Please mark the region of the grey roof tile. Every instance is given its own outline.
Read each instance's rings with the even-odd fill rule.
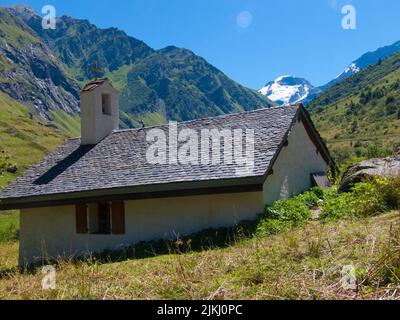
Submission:
[[[148,163],[145,156],[147,148],[151,144],[146,142],[146,133],[153,128],[147,128],[116,131],[94,146],[81,146],[79,138],[69,140],[37,164],[30,168],[6,188],[0,192],[0,199],[6,199],[19,198],[115,188],[129,187],[180,182],[200,181],[238,178],[236,172],[237,164],[180,165],[153,165]],[[275,107],[211,118],[178,123],[178,131],[187,128],[196,130],[217,128],[222,129],[244,129],[249,128],[255,130],[255,166],[253,171],[246,176],[255,177],[264,175],[283,141],[291,128],[300,107],[296,106]],[[168,138],[168,125],[156,127],[165,131]]]

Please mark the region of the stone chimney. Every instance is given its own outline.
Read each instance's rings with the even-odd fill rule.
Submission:
[[[98,143],[119,127],[119,111],[118,92],[107,79],[101,79],[90,82],[82,89],[80,98],[81,118],[81,145],[94,145]]]

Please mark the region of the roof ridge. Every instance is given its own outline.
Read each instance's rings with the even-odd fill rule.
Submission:
[[[298,104],[284,105],[276,106],[251,110],[246,111],[220,115],[216,116],[190,120],[184,121],[168,121],[171,122],[176,122],[179,124],[185,124],[203,121],[208,120],[218,119],[222,118],[226,118],[239,115],[249,114],[262,111],[267,111],[267,110],[292,107],[300,107],[302,103],[296,103]],[[147,126],[142,128],[136,128],[122,129],[114,130],[113,134],[116,133],[120,133],[134,131],[140,131],[144,129],[149,129],[162,127],[168,125],[168,123],[164,124],[151,126]]]

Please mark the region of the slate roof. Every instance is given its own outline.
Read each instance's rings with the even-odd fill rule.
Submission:
[[[156,128],[163,130],[168,134],[168,125],[154,127],[116,131],[94,146],[80,146],[80,138],[69,140],[39,163],[29,169],[0,193],[0,200],[17,199],[39,196],[118,188],[168,184],[181,182],[208,181],[227,179],[237,179],[236,164],[202,165],[151,165],[146,160],[146,150],[151,143],[146,142],[146,133],[150,130]],[[203,129],[255,129],[255,166],[253,172],[248,173],[245,177],[261,177],[266,174],[278,151],[285,141],[301,110],[306,113],[301,105],[277,107],[192,121],[178,123],[178,132],[186,127],[199,131]]]

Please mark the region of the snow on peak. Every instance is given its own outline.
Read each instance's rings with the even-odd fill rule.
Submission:
[[[353,62],[339,75],[338,75],[336,79],[342,79],[351,75],[357,73],[361,70],[357,65],[357,64]]]
[[[279,104],[291,104],[298,103],[304,101],[308,99],[315,94],[316,88],[312,86],[310,82],[305,79],[292,76],[286,75],[277,78],[277,79],[268,83],[261,89],[259,91],[262,95],[266,96],[271,100]]]
[[[352,63],[345,71],[345,73],[350,72],[356,73],[360,71],[360,68],[354,63]]]

